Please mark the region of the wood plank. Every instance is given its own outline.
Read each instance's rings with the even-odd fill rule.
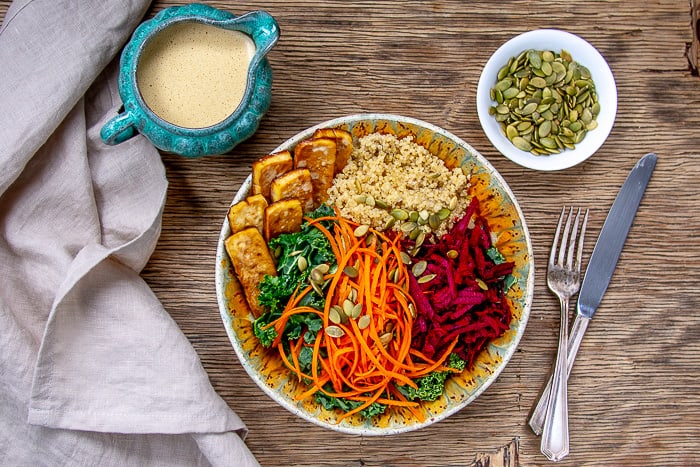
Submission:
[[[643,5],[633,1],[568,3],[522,0],[500,2],[416,1],[269,1],[264,3],[213,1],[209,4],[240,14],[263,7],[278,19],[283,36],[268,57],[275,73],[272,106],[256,134],[227,155],[191,160],[168,154],[162,155],[170,185],[160,241],[143,275],[199,354],[215,388],[249,427],[248,445],[263,466],[466,466],[480,453],[493,451],[519,438],[519,461],[522,466],[544,465],[546,460],[539,452],[539,440],[528,429],[526,420],[555,355],[559,307],[543,281],[546,259],[557,216],[564,203],[592,208],[585,253],[588,257],[614,197],[632,166],[643,153],[657,151],[660,159],[630,233],[608,292],[585,338],[570,381],[571,455],[560,465],[668,465],[698,465],[697,438],[700,419],[700,317],[696,279],[700,274],[700,163],[700,79],[690,73],[686,45],[697,43],[697,0],[693,0],[694,18],[687,2],[664,0]],[[520,347],[498,380],[471,405],[444,421],[419,431],[388,437],[358,437],[339,434],[302,421],[274,403],[250,380],[235,356],[219,318],[213,275],[217,237],[230,201],[247,176],[252,162],[303,128],[338,116],[371,110],[413,116],[441,126],[468,141],[504,176],[520,203],[532,237],[537,273],[533,311]],[[491,52],[515,34],[540,27],[563,28],[580,35],[597,47],[610,64],[618,85],[618,117],[608,141],[589,161],[563,172],[543,173],[521,168],[502,157],[485,138],[476,115],[474,96],[481,69]],[[186,2],[154,1],[148,17],[165,7]],[[0,1],[2,14],[10,2]]]

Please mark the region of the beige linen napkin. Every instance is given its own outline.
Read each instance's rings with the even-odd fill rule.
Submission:
[[[146,0],[119,1],[17,0],[10,6],[0,30],[0,275],[0,465],[258,465],[243,441],[247,428],[213,389],[193,348],[139,275],[155,247],[160,232],[161,216],[168,187],[159,153],[140,135],[118,146],[106,146],[98,138],[101,125],[117,113],[120,103],[116,90],[117,54],[149,6]]]

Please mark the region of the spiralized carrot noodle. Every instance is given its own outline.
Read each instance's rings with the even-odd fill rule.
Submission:
[[[338,424],[344,418],[361,411],[376,402],[391,406],[407,408],[420,417],[418,402],[406,400],[395,387],[406,385],[416,388],[414,380],[435,371],[447,371],[443,365],[454,346],[449,347],[434,361],[411,349],[413,322],[416,304],[409,293],[409,271],[401,259],[401,236],[394,233],[386,234],[372,228],[362,235],[354,234],[358,224],[340,216],[337,210],[335,216],[308,220],[326,236],[336,254],[338,266],[336,271],[325,276],[328,283],[323,312],[299,304],[304,294],[315,293],[310,286],[296,291],[289,301],[281,316],[270,324],[281,334],[290,316],[299,313],[315,312],[322,317],[323,327],[313,344],[304,343],[303,336],[289,345],[291,359],[286,355],[284,346],[277,339],[274,345],[285,363],[298,378],[310,382],[309,388],[296,399],[303,400],[319,392],[334,397],[341,397],[361,404],[339,417]],[[361,314],[353,318],[343,314],[341,323],[334,323],[329,319],[330,310],[335,306],[342,308],[346,301],[361,305]],[[299,354],[304,346],[313,348],[313,356],[310,373],[303,373],[299,364]],[[332,231],[323,227],[319,222],[329,220],[336,222]],[[329,334],[330,326],[335,332]]]

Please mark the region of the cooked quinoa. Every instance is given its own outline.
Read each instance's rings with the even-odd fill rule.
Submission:
[[[379,229],[392,228],[397,231],[402,230],[402,223],[406,233],[408,227],[417,225],[424,232],[432,231],[425,216],[440,212],[445,218],[434,232],[439,236],[443,235],[464,213],[469,201],[466,190],[470,182],[460,168],[449,169],[442,160],[417,143],[409,136],[399,139],[393,135],[373,133],[360,139],[343,171],[336,176],[332,186],[328,191],[331,203],[337,207],[343,216],[361,224],[366,224]],[[413,214],[412,218],[397,221],[391,214],[391,210],[402,210]]]

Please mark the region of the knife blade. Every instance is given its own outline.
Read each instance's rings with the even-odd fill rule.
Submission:
[[[577,313],[569,337],[567,352],[567,370],[570,375],[580,344],[588,325],[597,310],[610,283],[626,239],[645,191],[657,162],[657,155],[649,152],[637,162],[623,184],[607,216],[590,257],[578,297],[576,309]],[[530,416],[529,425],[535,434],[541,434],[544,423],[545,412],[550,391],[551,376]]]

